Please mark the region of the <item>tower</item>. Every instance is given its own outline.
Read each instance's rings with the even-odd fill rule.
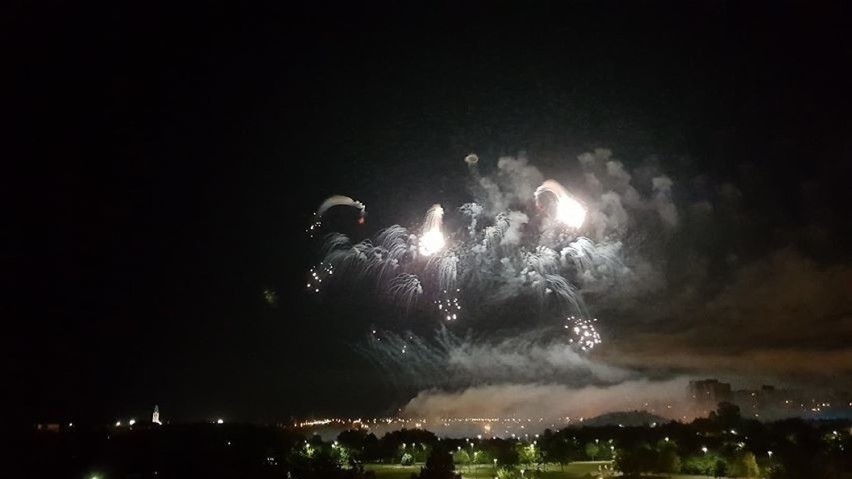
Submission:
[[[159,418],[159,410],[158,405],[155,405],[154,411],[152,417],[152,423],[156,424],[161,425],[161,422]]]

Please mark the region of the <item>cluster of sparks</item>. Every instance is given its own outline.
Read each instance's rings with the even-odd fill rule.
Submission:
[[[328,277],[332,276],[334,272],[334,268],[333,264],[320,262],[316,267],[312,267],[309,272],[310,278],[309,282],[306,285],[307,289],[316,293],[320,293],[323,281],[328,279]]]
[[[601,343],[601,338],[593,323],[598,319],[589,320],[572,316],[566,319],[568,323],[564,325],[564,328],[570,331],[572,337],[569,339],[569,343],[578,345],[582,351],[586,352],[591,350],[597,345]]]
[[[441,314],[445,315],[446,320],[450,321],[458,319],[461,309],[458,297],[456,296],[451,296],[447,290],[444,290],[442,298],[435,300],[435,302]],[[457,295],[460,291],[460,289],[456,289],[455,292]]]
[[[314,238],[316,232],[320,231],[322,227],[322,222],[320,218],[315,211],[314,216],[314,220],[309,226],[306,231],[310,238]]]

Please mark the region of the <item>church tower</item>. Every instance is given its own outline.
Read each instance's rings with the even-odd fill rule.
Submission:
[[[152,423],[156,424],[161,425],[161,422],[159,418],[159,410],[158,405],[155,405],[154,411],[152,417]]]

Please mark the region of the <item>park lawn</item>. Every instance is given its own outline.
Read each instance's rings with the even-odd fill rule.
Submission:
[[[598,472],[598,466],[610,462],[575,462],[564,466],[564,471],[556,464],[548,464],[542,474],[542,479],[576,479],[586,477],[586,474]],[[407,466],[380,464],[364,464],[365,470],[375,471],[376,479],[410,479],[411,473],[419,473],[422,464]],[[457,470],[464,478],[475,479],[492,479],[494,475],[494,467],[487,465],[474,465],[469,468],[465,466],[457,466]]]
[[[375,473],[376,479],[410,479],[411,473],[419,473],[422,465],[403,466],[399,465],[377,464],[364,464],[365,471],[372,471]]]
[[[590,472],[593,476],[598,470],[598,466],[604,464],[611,464],[606,460],[605,462],[574,462],[564,466],[564,472],[558,464],[548,464],[542,473],[542,479],[574,479],[587,478]],[[423,464],[417,464],[410,466],[379,464],[365,464],[364,468],[375,472],[376,479],[410,479],[412,473],[419,473]],[[469,471],[467,466],[458,466],[456,471],[461,473],[463,478],[476,479],[492,479],[494,475],[494,467],[485,465],[473,465]],[[643,476],[643,479],[708,479],[708,476],[675,475],[661,476]]]

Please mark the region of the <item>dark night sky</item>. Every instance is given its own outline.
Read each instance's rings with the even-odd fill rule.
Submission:
[[[734,249],[744,263],[789,262],[824,273],[829,266],[840,284],[825,315],[841,315],[828,334],[842,354],[852,339],[848,297],[852,297],[849,205],[852,156],[850,13],[848,5],[805,6],[805,2],[623,2],[542,2],[519,9],[500,3],[376,5],[274,6],[89,6],[55,2],[14,6],[3,19],[12,35],[7,69],[15,148],[7,150],[2,186],[9,222],[1,259],[10,301],[2,314],[11,333],[6,364],[27,418],[109,420],[128,411],[141,415],[157,403],[170,415],[191,418],[225,415],[254,420],[283,420],[293,414],[382,412],[404,401],[350,345],[365,325],[305,298],[301,286],[313,254],[302,233],[316,205],[331,193],[349,194],[370,205],[370,224],[415,221],[434,197],[463,199],[460,160],[472,150],[485,159],[524,151],[544,168],[597,147],[611,148],[626,164],[655,156],[678,182],[681,200],[700,196],[686,179],[705,178],[711,184],[735,183],[745,196],[733,223],[692,237],[712,259]],[[260,293],[269,286],[280,293],[280,308],[268,309]],[[706,303],[739,301],[747,292],[716,293]],[[775,339],[754,335],[749,344],[771,348]],[[840,375],[852,372],[848,358],[829,368]],[[737,268],[727,276],[750,287]],[[671,332],[689,345],[689,330]],[[828,281],[818,274],[802,281]],[[781,286],[765,295],[785,295]]]

